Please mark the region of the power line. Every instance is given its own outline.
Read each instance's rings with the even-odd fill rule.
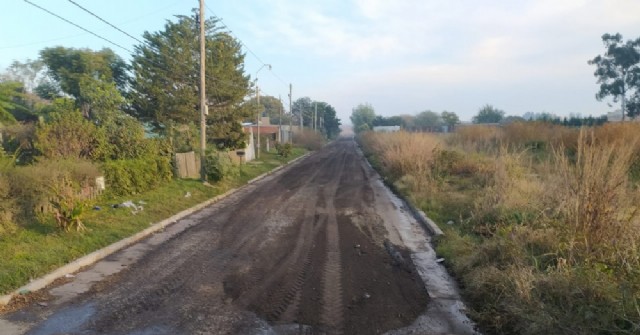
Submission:
[[[91,11],[80,5],[76,2],[72,0],[68,0],[68,1],[96,18],[115,29],[140,43],[144,43],[141,40],[135,37],[121,29],[109,22],[99,16]]]
[[[132,51],[110,40],[87,29],[67,19],[44,8],[28,0],[23,0],[33,6],[42,10],[74,26],[99,38],[124,50],[134,55]],[[107,22],[107,21],[101,18],[97,15],[82,7],[73,1],[69,0],[68,1],[88,12],[95,17],[137,41],[146,46],[155,49],[155,47],[136,38],[124,31]],[[222,80],[211,76],[206,76],[206,78],[217,82],[228,87],[247,88],[237,83],[226,80]],[[147,59],[148,62],[161,69],[168,70],[156,61]],[[191,78],[180,76],[182,80],[190,81]]]
[[[111,44],[131,53],[132,53],[132,51],[108,39],[89,30],[71,21],[40,6],[28,0],[24,0],[25,2],[54,16],[76,27],[97,37]]]

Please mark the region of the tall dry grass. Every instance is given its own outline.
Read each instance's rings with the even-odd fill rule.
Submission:
[[[640,223],[638,219],[638,193],[628,185],[629,171],[636,154],[638,139],[631,138],[621,141],[612,137],[597,137],[596,132],[582,130],[579,137],[575,157],[570,157],[562,150],[556,150],[552,169],[553,177],[549,179],[549,188],[557,201],[556,210],[562,219],[564,232],[567,236],[568,259],[572,262],[605,262],[618,265],[639,266],[637,246],[640,241]]]
[[[302,147],[308,150],[313,151],[321,149],[326,143],[326,139],[318,132],[308,129],[302,132],[294,132],[292,139],[293,140],[293,144],[297,146]]]
[[[542,149],[549,147],[557,147],[559,146],[570,147],[576,142],[579,130],[558,125],[540,122],[515,122],[504,125],[472,125],[457,128],[454,134],[450,138],[448,143],[454,146],[458,146],[466,151],[495,152],[505,147],[515,150],[522,150],[523,148]]]
[[[437,249],[463,284],[465,296],[471,305],[471,313],[490,334],[640,334],[640,219],[638,215],[640,207],[640,157],[639,124],[610,124],[597,128],[573,129],[539,123],[516,123],[504,127],[480,126],[462,127],[445,141],[428,134],[364,134],[362,144],[378,161],[387,177],[397,182],[409,182],[409,196],[419,204],[427,204],[438,218],[454,219],[455,225],[445,227],[446,234],[438,243]]]
[[[368,132],[363,135],[363,141],[366,145],[378,158],[384,170],[393,179],[398,179],[404,176],[411,176],[422,179],[428,179],[431,174],[431,165],[437,148],[442,144],[438,137],[434,135],[425,133],[411,133],[405,132],[383,133]]]

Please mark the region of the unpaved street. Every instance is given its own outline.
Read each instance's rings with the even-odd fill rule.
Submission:
[[[288,168],[241,189],[229,197],[184,219],[146,240],[111,256],[47,291],[44,302],[0,317],[0,334],[378,334],[388,332],[396,334],[472,334],[471,326],[460,312],[462,306],[449,279],[430,248],[427,235],[383,185],[356,149],[356,144],[350,139],[342,139]]]

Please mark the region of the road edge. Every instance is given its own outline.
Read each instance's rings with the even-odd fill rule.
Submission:
[[[371,169],[376,172],[382,181],[405,205],[411,213],[432,236],[437,239],[439,237],[444,235],[444,233],[440,227],[432,220],[420,209],[415,206],[407,197],[397,190],[393,184],[389,183],[387,179],[371,164],[362,150],[359,143],[355,141],[357,145],[357,149]]]
[[[104,258],[135,243],[152,234],[170,225],[187,216],[192,214],[225,198],[245,187],[265,178],[310,156],[314,152],[309,152],[286,163],[260,175],[248,181],[244,185],[231,189],[224,193],[216,196],[192,207],[184,210],[153,224],[149,227],[135,234],[74,260],[54,270],[39,278],[32,281],[8,294],[0,296],[0,306],[4,306],[8,305],[14,296],[39,290],[44,288],[57,279],[79,270],[83,267],[91,265]]]

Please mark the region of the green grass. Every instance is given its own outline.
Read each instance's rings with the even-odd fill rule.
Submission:
[[[6,294],[25,284],[30,280],[43,275],[62,265],[138,232],[161,220],[241,185],[254,178],[304,154],[304,149],[294,148],[291,155],[286,159],[273,153],[261,153],[261,160],[243,164],[240,174],[234,178],[207,186],[196,180],[174,180],[153,190],[138,195],[122,197],[104,197],[96,202],[94,206],[99,206],[101,210],[88,210],[82,221],[88,229],[84,232],[64,232],[57,229],[52,221],[43,224],[35,223],[20,228],[13,234],[0,237],[0,294]],[[144,210],[134,215],[129,208],[112,208],[112,204],[118,204],[130,200],[134,202],[144,201]],[[192,196],[185,198],[188,191]]]

